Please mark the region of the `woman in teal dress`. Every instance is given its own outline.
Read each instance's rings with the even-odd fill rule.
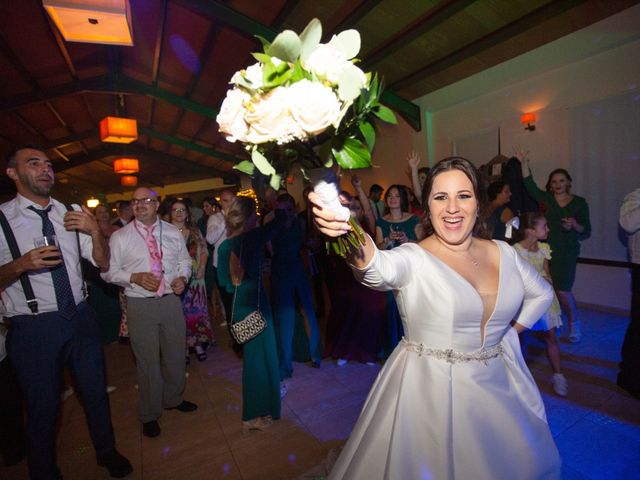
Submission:
[[[386,192],[384,197],[387,213],[376,221],[376,243],[380,249],[391,249],[408,242],[421,240],[424,236],[421,223],[419,217],[409,212],[409,196],[406,186],[396,184],[389,187]],[[386,331],[383,337],[383,344],[381,350],[381,357],[386,358],[394,349],[404,334],[395,298],[392,291],[387,291],[387,312]]]
[[[581,338],[581,332],[577,318],[576,302],[572,292],[572,288],[575,278],[577,258],[580,252],[580,241],[589,237],[591,229],[588,204],[584,198],[570,193],[572,178],[566,170],[561,168],[553,170],[549,175],[545,191],[538,188],[532,177],[529,161],[526,155],[518,154],[518,158],[526,163],[528,174],[523,180],[528,193],[541,205],[548,222],[549,231],[548,242],[554,254],[549,266],[554,288],[561,306],[567,317],[569,329],[568,340],[573,343],[579,342]]]
[[[265,245],[281,227],[284,219],[282,213],[278,209],[274,220],[261,227],[257,227],[256,203],[248,197],[238,197],[230,208],[226,216],[227,239],[219,247],[217,276],[219,283],[230,293],[234,294],[234,300],[231,323],[241,320],[259,307],[267,322],[267,329],[243,345],[242,402],[243,431],[256,430],[263,430],[270,426],[273,419],[279,419],[281,406],[279,364],[271,308],[262,280],[262,267]]]

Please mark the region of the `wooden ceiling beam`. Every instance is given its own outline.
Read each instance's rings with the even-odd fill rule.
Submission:
[[[39,87],[39,85],[35,78],[23,64],[19,57],[16,55],[7,43],[4,38],[0,34],[0,53],[6,57],[12,65],[18,72],[23,79],[29,84],[32,89],[37,90]]]
[[[345,2],[342,8],[336,11],[333,17],[328,22],[327,28],[325,32],[323,32],[323,37],[326,39],[339,32],[353,27],[360,20],[374,9],[383,0],[360,0],[359,4],[352,6],[351,2]],[[333,20],[335,17],[339,18],[343,16],[340,20]]]
[[[170,135],[155,131],[149,128],[143,127],[139,127],[140,133],[144,134],[163,141],[194,151],[222,160],[234,163],[238,163],[241,159],[233,155],[223,152],[186,140]]]
[[[64,60],[68,70],[73,80],[78,80],[78,76],[77,72],[67,48],[65,43],[58,29],[54,24],[50,17],[45,11],[44,9],[40,9],[45,20],[49,26],[49,30],[54,38],[59,51]]]
[[[48,90],[39,90],[26,94],[14,96],[0,100],[0,111],[14,110],[29,105],[54,100],[61,97],[86,92],[96,92],[116,94],[144,95],[158,99],[209,118],[215,118],[218,113],[218,109],[207,106],[200,103],[180,96],[163,89],[151,86],[145,83],[126,76],[115,76],[105,75],[62,85]]]
[[[220,31],[220,27],[215,24],[210,28],[205,41],[204,46],[199,56],[196,69],[192,76],[190,84],[186,90],[184,96],[185,98],[190,99],[201,77],[204,63],[208,60],[215,45],[216,39]],[[186,110],[182,109],[178,117],[170,130],[170,135],[175,135],[183,118]]]
[[[395,81],[389,86],[393,89],[399,90],[409,86],[421,80],[462,62],[478,54],[510,39],[550,19],[574,8],[588,0],[566,0],[561,2],[550,2],[536,9],[499,29],[494,31],[423,67],[400,79]]]
[[[233,172],[224,172],[158,151],[148,150],[139,145],[128,145],[125,150],[126,154],[142,158],[146,158],[168,166],[175,167],[177,166],[184,171],[191,173],[204,174],[212,177],[233,174]],[[61,172],[96,161],[100,161],[108,157],[123,156],[123,148],[107,146],[91,151],[87,155],[71,157],[68,162],[58,164],[54,165],[54,172]]]
[[[385,59],[428,31],[458,13],[476,0],[446,0],[438,3],[424,14],[387,39],[382,43],[363,55],[362,60],[363,64],[367,69]]]
[[[163,0],[162,11],[162,18],[160,27],[157,32],[156,37],[153,60],[151,78],[153,87],[157,87],[161,58],[162,56],[164,33],[166,25],[168,6],[168,0]],[[147,124],[151,126],[155,110],[155,98],[151,97],[150,99],[149,106]],[[149,139],[147,139],[147,148],[149,145]]]
[[[279,30],[284,22],[288,16],[297,6],[300,0],[287,0],[276,16],[271,23],[271,28]]]

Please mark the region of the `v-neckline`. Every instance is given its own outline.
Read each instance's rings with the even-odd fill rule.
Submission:
[[[481,347],[483,349],[486,338],[486,329],[496,312],[499,300],[501,282],[502,280],[502,267],[503,263],[502,258],[502,249],[498,243],[494,240],[490,240],[498,247],[499,258],[498,281],[494,306],[489,316],[484,324],[484,330],[482,326],[483,321],[482,317],[480,326],[481,332]],[[473,284],[457,271],[426,249],[417,245],[423,251],[430,257],[434,259],[448,270],[452,272],[471,288],[479,299],[481,304],[483,307],[483,315],[484,313],[484,305],[483,297]]]

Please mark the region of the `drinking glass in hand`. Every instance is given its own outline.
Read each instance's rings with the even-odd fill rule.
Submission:
[[[34,238],[34,247],[39,248],[49,246],[57,247],[57,239],[55,235],[47,235],[43,236]],[[58,251],[54,256],[49,257],[45,257],[44,260],[51,261],[56,261],[61,259],[59,248]]]

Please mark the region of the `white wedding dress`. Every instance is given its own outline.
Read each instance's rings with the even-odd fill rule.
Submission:
[[[529,328],[545,313],[552,298],[552,290],[548,283],[506,243],[496,241],[500,251],[499,289],[494,310],[486,324],[483,343],[480,328],[483,311],[482,298],[472,285],[452,269],[416,244],[406,244],[393,250],[376,252],[370,264],[362,270],[354,272],[361,282],[377,290],[394,290],[407,339],[399,344],[387,361],[371,389],[360,416],[328,479],[363,480],[532,480],[561,478],[560,458],[549,429],[540,393],[522,357],[516,332],[509,324],[514,319]]]

